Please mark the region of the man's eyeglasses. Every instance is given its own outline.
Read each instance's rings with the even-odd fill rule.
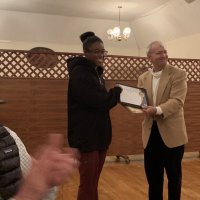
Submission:
[[[108,53],[108,51],[104,50],[99,50],[89,51],[88,49],[88,52],[98,56],[98,55],[102,55],[106,56]]]

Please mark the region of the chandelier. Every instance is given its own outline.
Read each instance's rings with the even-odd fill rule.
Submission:
[[[125,27],[122,32],[121,34],[120,23],[120,10],[122,7],[123,6],[118,6],[119,12],[119,25],[115,27],[112,29],[108,29],[107,31],[108,39],[110,40],[114,40],[119,41],[126,40],[130,37],[131,29],[129,27]]]

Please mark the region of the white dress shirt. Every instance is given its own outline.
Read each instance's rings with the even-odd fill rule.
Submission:
[[[161,115],[163,113],[161,107],[159,106],[157,106],[156,105],[157,89],[158,91],[158,88],[160,79],[162,72],[162,70],[157,72],[153,72],[153,70],[151,70],[151,73],[153,77],[152,84],[153,101],[153,106],[156,106],[156,114],[157,115]]]

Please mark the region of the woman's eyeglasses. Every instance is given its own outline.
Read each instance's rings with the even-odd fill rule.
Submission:
[[[104,50],[99,50],[89,51],[88,49],[88,52],[98,56],[98,55],[102,55],[106,56],[108,53],[108,51]]]

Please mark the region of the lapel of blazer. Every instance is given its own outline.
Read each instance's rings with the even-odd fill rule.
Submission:
[[[159,83],[158,90],[157,90],[156,105],[159,105],[163,95],[165,89],[168,83],[170,76],[171,73],[169,72],[171,72],[170,67],[168,64],[163,70]]]
[[[152,77],[151,72],[149,72],[146,77],[145,85],[146,87],[148,99],[148,103],[149,105],[153,105],[153,100],[152,85]]]

